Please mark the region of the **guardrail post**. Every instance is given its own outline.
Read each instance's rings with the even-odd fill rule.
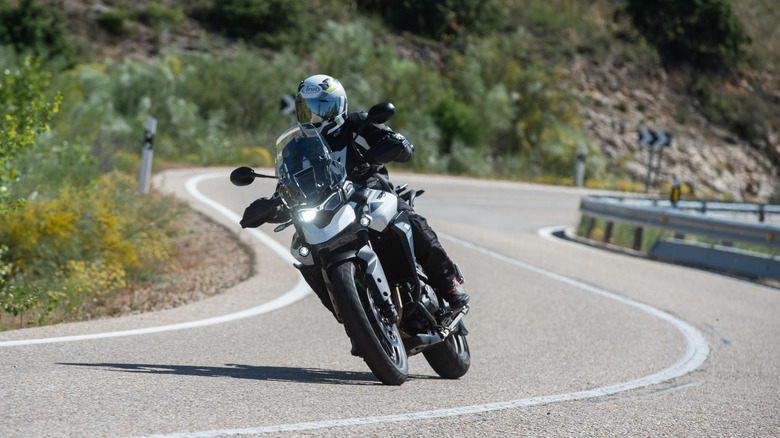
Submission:
[[[605,243],[609,243],[611,239],[613,231],[613,225],[614,225],[612,221],[607,221],[605,225],[603,240]]]
[[[634,234],[632,248],[637,251],[641,251],[642,249],[643,233],[643,227],[636,227],[634,231]]]
[[[577,157],[576,174],[576,187],[583,187],[584,183],[585,165],[585,161],[587,149],[585,144],[581,142],[579,149]]]
[[[595,218],[591,217],[587,217],[585,229],[585,234],[586,238],[590,238],[593,230],[595,226]]]
[[[147,117],[147,121],[144,138],[145,138],[142,153],[142,160],[139,178],[139,193],[146,194],[149,190],[152,166],[153,148],[153,140],[156,130],[157,120],[150,116]]]

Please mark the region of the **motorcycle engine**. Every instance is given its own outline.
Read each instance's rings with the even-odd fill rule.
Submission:
[[[431,314],[435,314],[435,312],[440,308],[437,296],[435,292],[431,286],[425,283],[421,282],[421,295],[420,299],[421,303]]]

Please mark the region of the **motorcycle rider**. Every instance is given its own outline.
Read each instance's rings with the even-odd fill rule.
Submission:
[[[295,100],[296,117],[299,123],[312,123],[328,144],[334,155],[347,168],[347,179],[374,189],[383,190],[395,195],[394,187],[389,181],[387,169],[384,164],[392,161],[405,162],[410,159],[414,149],[413,145],[400,134],[394,132],[384,124],[371,124],[364,127],[356,139],[357,132],[363,125],[367,117],[367,112],[347,113],[347,97],[345,89],[339,81],[327,75],[317,74],[300,82]],[[441,296],[455,309],[463,308],[471,299],[457,280],[457,270],[424,217],[420,216],[402,199],[398,198],[399,210],[406,210],[412,229],[416,257]],[[261,198],[248,207],[241,222],[242,227],[255,227],[265,222],[279,223],[289,221],[289,215],[277,194],[270,198]],[[329,297],[319,297],[324,305],[333,311]],[[353,140],[360,152],[351,147]]]

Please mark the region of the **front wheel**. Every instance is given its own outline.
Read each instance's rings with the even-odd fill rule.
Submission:
[[[466,336],[460,332],[455,332],[443,342],[427,350],[423,351],[424,356],[432,368],[437,374],[446,379],[457,379],[465,375],[470,367],[470,351],[466,340]]]
[[[363,276],[354,262],[348,261],[334,267],[330,275],[332,284],[336,292],[335,297],[342,321],[350,337],[359,349],[364,360],[377,378],[383,383],[389,385],[400,385],[406,381],[408,374],[408,358],[397,326],[382,316],[370,293],[366,288]]]

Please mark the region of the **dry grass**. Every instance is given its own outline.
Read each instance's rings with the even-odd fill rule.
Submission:
[[[735,0],[733,2],[734,11],[743,23],[747,32],[753,40],[752,51],[758,58],[764,60],[768,68],[772,70],[780,69],[780,31],[777,26],[780,21],[780,5],[777,0]]]

